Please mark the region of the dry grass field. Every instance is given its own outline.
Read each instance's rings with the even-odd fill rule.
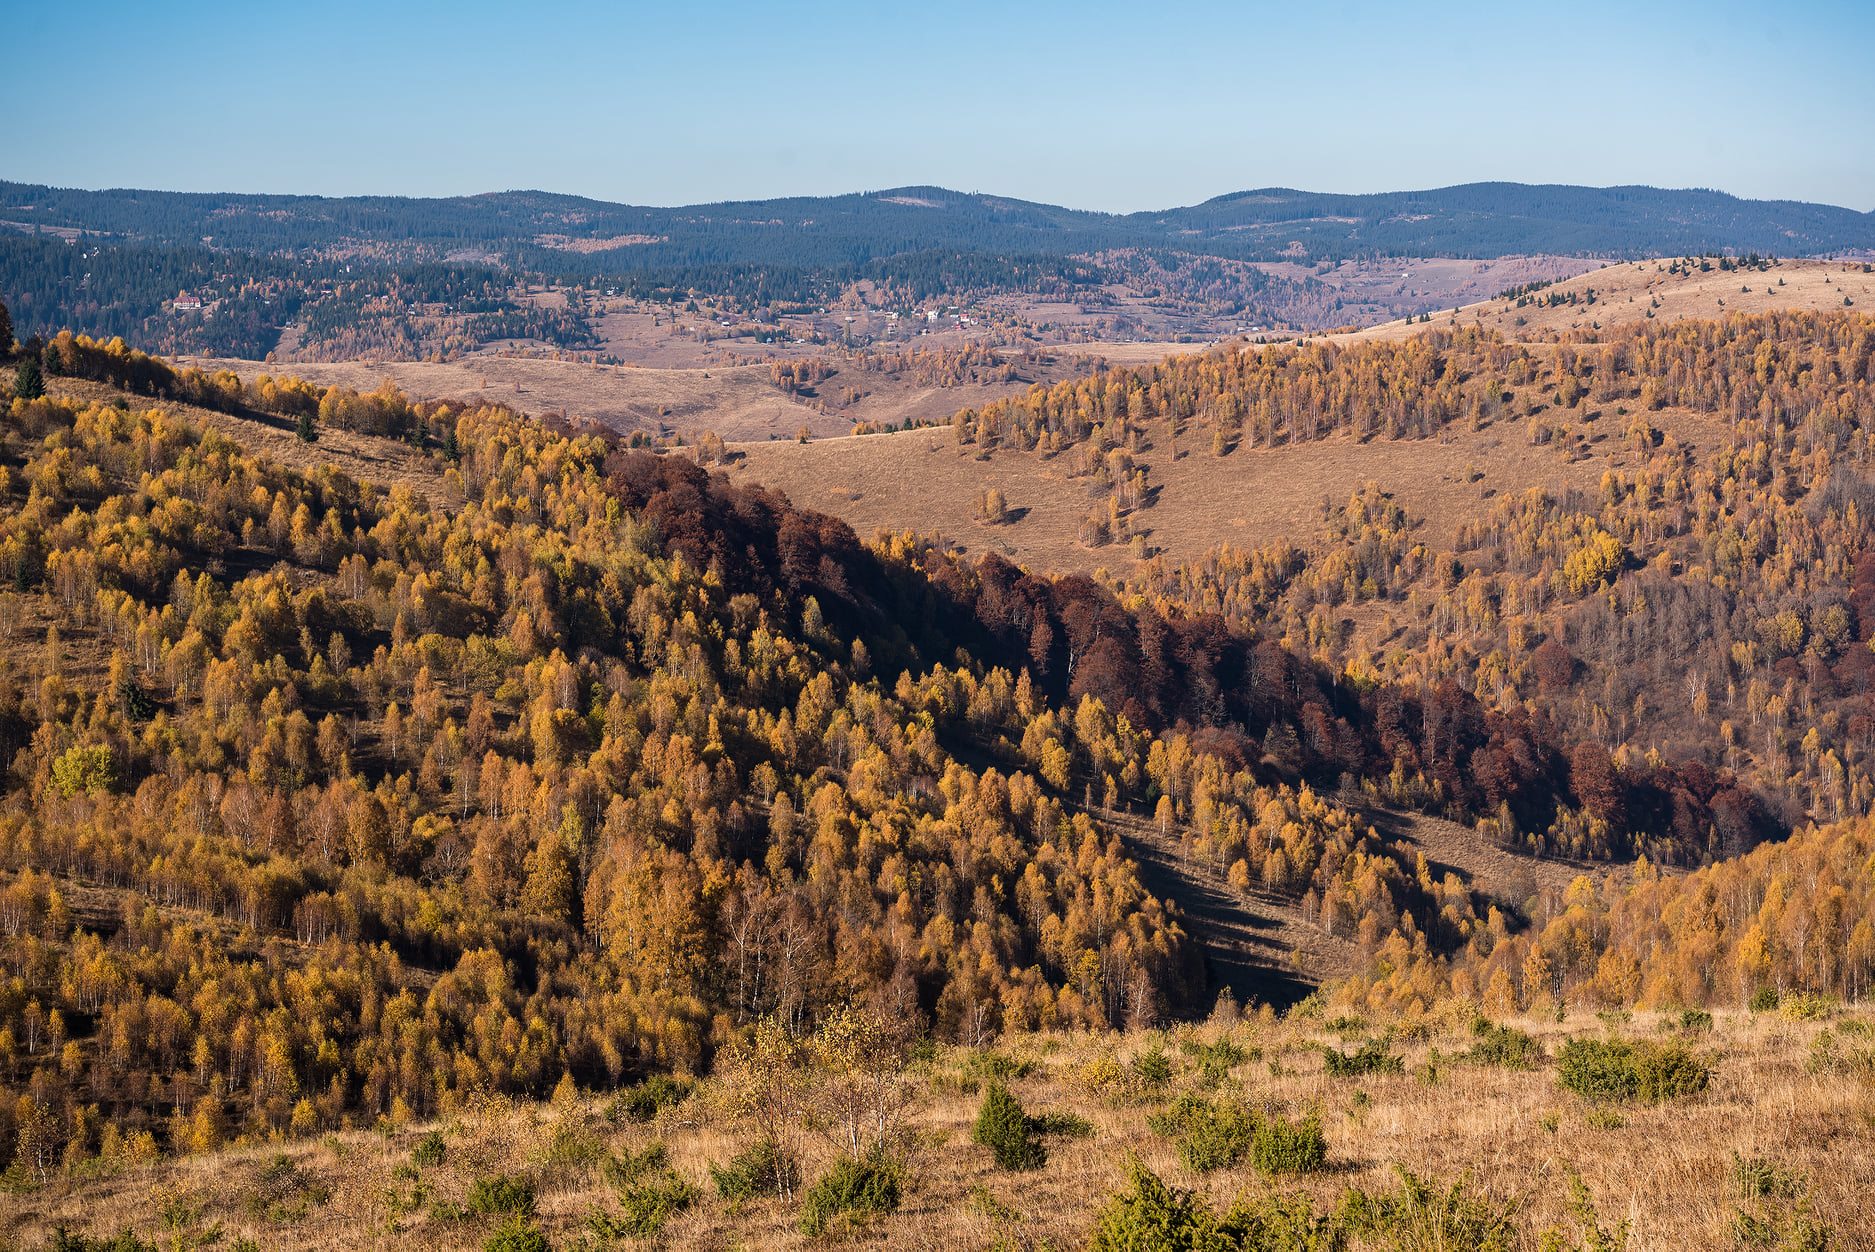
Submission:
[[[1435,440],[1365,441],[1341,437],[1274,448],[1240,448],[1219,459],[1206,446],[1172,452],[1161,444],[1135,457],[1160,491],[1153,505],[1136,515],[1136,527],[1145,532],[1149,551],[1175,564],[1199,559],[1223,542],[1244,550],[1281,540],[1306,550],[1321,536],[1323,501],[1341,503],[1370,481],[1395,497],[1429,542],[1449,544],[1459,526],[1495,497],[1535,489],[1593,488],[1605,469],[1628,464],[1635,455],[1621,443],[1615,417],[1587,422],[1572,417],[1576,438],[1536,445],[1521,424],[1503,423],[1479,430],[1451,429]],[[1137,560],[1123,544],[1088,549],[1076,540],[1080,521],[1105,500],[1107,490],[1071,476],[1069,458],[1005,449],[979,460],[977,448],[960,446],[948,427],[889,434],[738,446],[732,476],[777,486],[799,505],[840,516],[865,537],[882,530],[913,530],[949,540],[970,553],[996,552],[1036,569],[1122,572]],[[1668,410],[1652,419],[1695,449],[1712,443],[1717,433],[1710,418]],[[1013,520],[991,526],[979,521],[979,495],[993,486],[1005,495]]]
[[[855,404],[822,409],[774,387],[768,364],[722,364],[705,367],[659,368],[489,354],[447,362],[396,362],[278,363],[212,358],[183,360],[205,369],[230,369],[247,380],[266,374],[297,376],[322,385],[342,385],[369,392],[387,379],[416,399],[486,400],[536,414],[554,413],[591,418],[622,431],[671,432],[691,439],[708,430],[734,440],[762,441],[794,438],[803,426],[817,435],[846,434],[860,421],[895,425],[905,421],[941,421],[960,409],[1024,390],[1035,381],[1053,381],[1088,368],[1078,357],[1064,356],[1037,376],[1011,382],[930,386],[875,373],[856,374],[852,382],[866,391]],[[848,382],[843,373],[826,385],[829,390]]]
[[[1722,270],[1715,261],[1708,272],[1683,266],[1680,273],[1671,273],[1672,259],[1617,263],[1563,280],[1531,294],[1531,301],[1520,308],[1515,298],[1497,298],[1466,304],[1457,309],[1457,322],[1496,330],[1515,340],[1569,331],[1588,333],[1651,317],[1660,323],[1784,309],[1828,311],[1843,308],[1846,296],[1859,309],[1875,311],[1875,273],[1866,272],[1861,261],[1781,260],[1762,270]],[[1396,320],[1336,338],[1395,338],[1409,336],[1426,327],[1421,323]],[[1452,313],[1433,313],[1432,324],[1451,324]],[[1574,293],[1577,303],[1538,303]],[[1596,294],[1595,304],[1585,302],[1590,289]]]
[[[1174,452],[1161,441],[1138,457],[1160,494],[1136,519],[1148,549],[1175,564],[1199,559],[1223,542],[1243,549],[1282,540],[1307,549],[1318,536],[1323,501],[1341,502],[1370,481],[1395,497],[1430,543],[1449,543],[1457,527],[1494,498],[1534,489],[1594,488],[1604,470],[1628,465],[1634,457],[1610,414],[1588,422],[1574,414],[1570,439],[1533,444],[1529,424],[1502,423],[1479,430],[1450,428],[1434,440],[1362,441],[1344,437],[1277,448],[1239,448],[1222,458],[1213,455],[1201,429]],[[1107,494],[1070,474],[1067,458],[1001,449],[981,460],[979,448],[959,446],[949,430],[936,428],[894,434],[741,445],[731,474],[779,487],[799,504],[841,516],[861,534],[908,529],[942,536],[970,552],[995,551],[1037,569],[1123,572],[1138,559],[1123,546],[1085,547],[1076,541],[1079,523]],[[1459,318],[1521,337],[1641,319],[1651,306],[1658,320],[1721,315],[1727,310],[1835,309],[1846,294],[1858,307],[1875,308],[1875,274],[1864,274],[1859,263],[1784,261],[1766,271],[1669,274],[1666,261],[1610,266],[1542,289],[1541,295],[1597,292],[1597,303],[1545,307],[1498,300],[1462,309]],[[1650,418],[1700,455],[1721,433],[1708,416],[1667,410]],[[992,486],[1003,493],[1014,519],[991,527],[979,522],[979,496]],[[1335,337],[1339,340],[1407,336],[1429,327],[1398,322]]]
[[[1867,1044],[1868,1019],[1795,1020],[1776,1014],[1721,1013],[1712,1026],[1657,1012],[1515,1021],[1543,1050],[1530,1069],[1475,1060],[1471,1009],[1456,1007],[1387,1035],[1360,1019],[1233,1014],[1163,1033],[1033,1035],[1005,1041],[995,1054],[948,1047],[911,1063],[895,1093],[906,1165],[901,1208],[844,1232],[844,1242],[921,1249],[1082,1247],[1108,1197],[1126,1187],[1132,1160],[1221,1207],[1238,1197],[1297,1196],[1326,1214],[1348,1190],[1398,1193],[1400,1168],[1508,1217],[1509,1247],[1534,1249],[1543,1231],[1562,1232],[1561,1250],[1607,1246],[1637,1252],[1736,1247],[1868,1248],[1875,1239],[1875,1086],[1827,1062],[1849,1040]],[[59,1224],[96,1235],[128,1228],[177,1248],[244,1239],[261,1248],[482,1247],[499,1219],[470,1212],[474,1183],[505,1174],[533,1184],[540,1227],[556,1247],[606,1246],[590,1219],[621,1216],[623,1202],[605,1163],[662,1144],[675,1177],[695,1188],[690,1203],[650,1238],[658,1246],[785,1249],[816,1244],[799,1231],[800,1198],[720,1199],[709,1174],[765,1129],[733,1114],[717,1079],[638,1124],[603,1095],[532,1104],[488,1101],[461,1108],[434,1125],[389,1125],[302,1141],[254,1144],[0,1195],[0,1246],[35,1247]],[[1315,1172],[1269,1176],[1242,1162],[1199,1174],[1148,1120],[1184,1092],[1320,1124],[1327,1158]],[[1561,1087],[1555,1057],[1566,1038],[1679,1039],[1711,1068],[1706,1090],[1657,1102],[1592,1102]],[[970,1137],[985,1078],[1001,1073],[1028,1115],[1072,1113],[1086,1120],[1079,1134],[1046,1134],[1047,1165],[1031,1173],[1002,1172]],[[1441,1238],[1437,1212],[1461,1206],[1430,1202],[1386,1236],[1356,1236],[1352,1248],[1442,1249],[1478,1246]],[[1399,1061],[1396,1071],[1331,1076],[1326,1050],[1346,1055],[1374,1037]],[[819,1178],[838,1154],[829,1137],[800,1130],[803,1183]],[[1578,1175],[1603,1231],[1629,1225],[1626,1243],[1592,1244],[1570,1180]],[[1153,1082],[1153,1055],[1163,1056],[1170,1077]]]

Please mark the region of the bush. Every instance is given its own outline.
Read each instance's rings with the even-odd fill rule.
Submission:
[[[1313,1117],[1295,1123],[1276,1116],[1264,1116],[1257,1119],[1250,1149],[1250,1162],[1259,1170],[1267,1174],[1308,1173],[1321,1168],[1326,1158],[1326,1144],[1319,1121]]]
[[[531,1219],[515,1214],[508,1217],[488,1238],[484,1244],[485,1252],[549,1252],[551,1244]]]
[[[1090,1252],[1151,1252],[1191,1249],[1283,1249],[1292,1252],[1335,1252],[1346,1244],[1335,1216],[1316,1214],[1305,1197],[1287,1198],[1271,1196],[1252,1202],[1241,1200],[1221,1216],[1193,1193],[1167,1184],[1137,1161],[1131,1162],[1129,1188],[1109,1201],[1098,1217],[1089,1246]]]
[[[1396,1166],[1401,1181],[1397,1189],[1385,1192],[1348,1191],[1343,1197],[1336,1213],[1349,1233],[1375,1236],[1396,1249],[1464,1249],[1468,1252],[1508,1252],[1518,1246],[1513,1203],[1501,1203],[1471,1194],[1468,1179],[1462,1178],[1444,1191],[1404,1169]]]
[[[526,1179],[510,1175],[496,1175],[478,1179],[471,1185],[467,1200],[467,1208],[470,1213],[481,1215],[509,1214],[530,1218],[534,1216],[537,1204],[535,1186]]]
[[[618,1190],[622,1217],[613,1221],[613,1236],[643,1238],[656,1234],[671,1217],[688,1209],[695,1201],[696,1189],[688,1182],[666,1169],[660,1174],[640,1180]]]
[[[719,1195],[728,1201],[741,1201],[769,1195],[791,1195],[799,1183],[799,1168],[794,1159],[782,1151],[774,1138],[764,1138],[752,1144],[720,1166],[711,1165],[710,1172]]]
[[[1662,1043],[1616,1039],[1602,1040],[1574,1039],[1565,1044],[1558,1057],[1558,1081],[1566,1089],[1593,1101],[1642,1100],[1653,1102],[1704,1091],[1710,1080],[1710,1070],[1686,1045],[1676,1040]]]
[[[1088,1119],[1077,1114],[1052,1111],[1033,1116],[1029,1120],[1030,1129],[1037,1135],[1067,1138],[1087,1138],[1094,1134],[1094,1126]]]
[[[1466,1054],[1467,1059],[1478,1063],[1495,1065],[1514,1070],[1529,1070],[1540,1064],[1544,1058],[1543,1048],[1531,1035],[1511,1027],[1497,1024],[1481,1019],[1473,1026],[1473,1033],[1477,1041]]]
[[[1818,1021],[1825,1020],[1834,1014],[1837,1006],[1835,1001],[1829,997],[1812,993],[1799,993],[1785,998],[1779,1006],[1781,1015],[1791,1020],[1802,1021]]]
[[[799,1226],[804,1234],[814,1237],[824,1234],[836,1220],[859,1221],[896,1211],[901,1201],[902,1167],[882,1153],[875,1152],[863,1158],[844,1157],[807,1191]]]
[[[1034,1064],[1030,1060],[1013,1058],[993,1050],[984,1049],[973,1051],[967,1055],[961,1068],[964,1076],[981,1080],[1008,1081],[1025,1077],[1033,1072]]]
[[[1181,1157],[1189,1168],[1200,1173],[1236,1165],[1249,1151],[1255,1129],[1249,1112],[1236,1101],[1213,1101],[1186,1093],[1163,1112],[1148,1119],[1148,1124],[1156,1133],[1177,1140]]]
[[[990,1149],[998,1169],[1027,1170],[1039,1168],[1046,1160],[1046,1151],[1017,1101],[1000,1080],[992,1080],[985,1094],[972,1134],[973,1141]]]
[[[1765,986],[1756,990],[1750,999],[1749,1007],[1752,1012],[1768,1012],[1777,1010],[1780,1002],[1780,995],[1775,987]]]
[[[432,1130],[421,1139],[412,1150],[412,1162],[419,1167],[432,1168],[442,1165],[446,1157],[447,1150],[445,1141],[440,1132]]]
[[[1131,1065],[1133,1075],[1144,1087],[1159,1088],[1169,1082],[1172,1074],[1171,1062],[1162,1049],[1156,1044],[1134,1058]]]
[[[1710,1012],[1700,1009],[1685,1009],[1680,1012],[1672,1022],[1673,1027],[1685,1033],[1710,1033],[1714,1027],[1714,1018]]]
[[[682,1102],[691,1092],[692,1084],[687,1080],[668,1075],[659,1074],[649,1077],[616,1097],[606,1113],[615,1122],[622,1118],[638,1123],[645,1123],[654,1119],[659,1112]]]
[[[1401,1073],[1404,1069],[1403,1059],[1390,1051],[1386,1040],[1376,1038],[1369,1041],[1352,1053],[1344,1053],[1326,1045],[1321,1045],[1327,1073],[1331,1076],[1341,1078],[1356,1077],[1374,1073]]]

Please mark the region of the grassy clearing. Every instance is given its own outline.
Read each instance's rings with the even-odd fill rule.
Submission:
[[[652,1236],[670,1246],[799,1248],[835,1235],[913,1247],[1085,1247],[1108,1217],[1176,1199],[1189,1219],[1268,1233],[1337,1229],[1352,1247],[1389,1247],[1401,1224],[1444,1213],[1464,1246],[1528,1247],[1553,1228],[1578,1247],[1629,1222],[1628,1249],[1732,1247],[1736,1239],[1804,1240],[1827,1230],[1835,1247],[1865,1246],[1875,1233],[1865,1198],[1875,1191],[1875,1070],[1863,1060],[1875,1027],[1858,1012],[1814,1022],[1777,1013],[1718,1013],[1710,1024],[1675,1013],[1498,1022],[1486,1030],[1456,1008],[1429,1026],[1396,1033],[1385,1047],[1401,1063],[1336,1077],[1328,1057],[1347,1054],[1349,1024],[1253,1018],[1149,1034],[1028,1036],[1003,1040],[995,1052],[942,1048],[914,1064],[903,1149],[887,1161],[850,1160],[828,1137],[804,1134],[798,1160],[728,1111],[711,1079],[677,1101],[590,1095],[538,1104],[492,1101],[464,1107],[437,1123],[249,1146],[0,1194],[0,1222],[18,1248],[45,1247],[58,1223],[97,1237],[131,1227],[144,1239],[168,1244],[215,1231],[265,1247],[533,1247],[536,1234],[560,1249]],[[1710,1076],[1658,1100],[1585,1098],[1565,1088],[1566,1057],[1592,1044],[1605,1073],[1626,1073],[1611,1057],[1696,1056]],[[1039,1167],[1009,1171],[973,1139],[992,1083],[1007,1091],[1046,1159]]]

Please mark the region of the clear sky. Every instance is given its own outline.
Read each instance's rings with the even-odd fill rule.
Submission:
[[[647,205],[858,190],[927,183],[1112,211],[1172,206],[1258,185],[1350,192],[1429,187],[1478,180],[1715,187],[1741,195],[1875,207],[1875,0],[1734,4],[1722,0],[1322,3],[1041,2],[791,3],[526,4],[244,0],[229,4],[99,0],[83,5],[25,4],[9,14],[0,87],[0,178],[86,187],[433,195],[534,187]]]

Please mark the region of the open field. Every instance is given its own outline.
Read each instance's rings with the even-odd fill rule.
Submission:
[[[1240,448],[1219,459],[1206,447],[1172,452],[1160,445],[1135,456],[1160,494],[1134,518],[1152,553],[1175,563],[1197,560],[1223,542],[1242,549],[1283,540],[1306,550],[1320,533],[1324,500],[1339,504],[1369,481],[1395,497],[1429,542],[1449,544],[1458,528],[1494,497],[1532,489],[1593,488],[1605,469],[1634,461],[1610,418],[1584,425],[1580,441],[1535,444],[1520,423],[1499,423],[1479,430],[1449,429],[1436,439],[1395,441],[1334,438],[1273,448]],[[1125,546],[1085,547],[1076,540],[1080,521],[1105,500],[1107,489],[1072,476],[1069,458],[1003,448],[980,460],[978,448],[959,446],[948,427],[890,434],[739,446],[731,475],[779,487],[798,504],[845,518],[864,537],[882,530],[913,530],[942,537],[971,552],[995,551],[1035,569],[1121,572],[1135,561]],[[1655,420],[1695,449],[1713,444],[1717,425],[1702,415],[1666,412]],[[993,486],[1005,495],[1013,520],[993,526],[979,522],[979,495]]]
[[[1357,1019],[1227,1017],[1165,1033],[1029,1035],[1004,1041],[997,1054],[947,1047],[913,1064],[889,1089],[907,1165],[900,1209],[852,1229],[854,1243],[924,1249],[1082,1246],[1133,1160],[1221,1208],[1237,1197],[1291,1196],[1326,1214],[1349,1190],[1399,1194],[1398,1168],[1451,1187],[1507,1220],[1510,1247],[1529,1248],[1550,1228],[1590,1247],[1569,1180],[1578,1176],[1603,1230],[1629,1224],[1628,1252],[1745,1246],[1822,1247],[1822,1243],[1738,1244],[1751,1219],[1791,1232],[1799,1216],[1827,1230],[1832,1249],[1868,1247],[1875,1229],[1866,1201],[1875,1183],[1875,1086],[1817,1060],[1865,1034],[1867,1019],[1811,1021],[1724,1012],[1709,1029],[1678,1030],[1678,1014],[1648,1012],[1514,1021],[1547,1055],[1525,1070],[1465,1059],[1474,1042],[1470,1008],[1456,1005],[1387,1039],[1400,1070],[1337,1078],[1325,1070],[1325,1049],[1348,1054],[1377,1029]],[[212,1230],[269,1248],[481,1247],[501,1218],[472,1212],[474,1183],[505,1175],[532,1184],[539,1226],[557,1246],[595,1246],[593,1218],[618,1220],[625,1192],[606,1180],[626,1157],[662,1144],[672,1176],[695,1190],[654,1236],[658,1246],[776,1248],[815,1246],[799,1229],[800,1198],[719,1199],[709,1174],[768,1128],[733,1115],[723,1080],[712,1080],[640,1124],[602,1095],[543,1102],[475,1101],[437,1122],[246,1146],[13,1191],[0,1198],[0,1220],[20,1246],[32,1246],[60,1223],[96,1235],[128,1228],[184,1246]],[[1147,1121],[1183,1092],[1288,1117],[1318,1117],[1327,1157],[1315,1172],[1268,1176],[1244,1161],[1200,1174]],[[1593,1103],[1561,1088],[1554,1056],[1568,1038],[1679,1039],[1712,1070],[1706,1090],[1657,1103]],[[1002,1172],[970,1137],[986,1076],[1001,1072],[1029,1115],[1073,1112],[1087,1122],[1083,1133],[1046,1134],[1047,1167],[1032,1173]],[[837,1155],[826,1136],[796,1131],[804,1183],[821,1176]],[[1406,1243],[1356,1236],[1352,1248],[1473,1247],[1475,1243]],[[1164,1056],[1170,1077],[1153,1082],[1141,1057]]]
[[[592,418],[618,430],[677,434],[691,439],[708,430],[736,440],[792,439],[803,426],[817,435],[844,434],[862,420],[880,425],[943,420],[958,410],[1077,373],[1086,368],[1079,358],[1061,357],[1038,373],[1009,382],[931,386],[875,373],[855,372],[850,385],[866,389],[852,404],[815,406],[774,386],[768,364],[734,364],[688,368],[597,365],[583,362],[490,354],[448,362],[391,362],[283,363],[207,358],[186,360],[205,369],[229,369],[248,380],[264,374],[287,375],[369,391],[387,379],[416,399],[488,400],[538,415],[551,413]],[[822,387],[830,392],[850,381],[844,371]]]
[[[1466,304],[1458,309],[1458,323],[1488,327],[1515,339],[1560,332],[1589,332],[1651,318],[1659,323],[1788,309],[1825,311],[1849,307],[1875,311],[1875,276],[1859,261],[1779,260],[1762,269],[1723,270],[1715,260],[1707,271],[1683,265],[1673,274],[1673,259],[1617,263],[1569,278],[1530,294],[1522,307],[1515,298],[1498,298]],[[1400,338],[1426,328],[1424,323],[1396,320],[1336,338]],[[1433,325],[1452,323],[1450,310],[1433,314]],[[1586,303],[1592,289],[1596,302]],[[1576,303],[1565,302],[1573,293]]]

